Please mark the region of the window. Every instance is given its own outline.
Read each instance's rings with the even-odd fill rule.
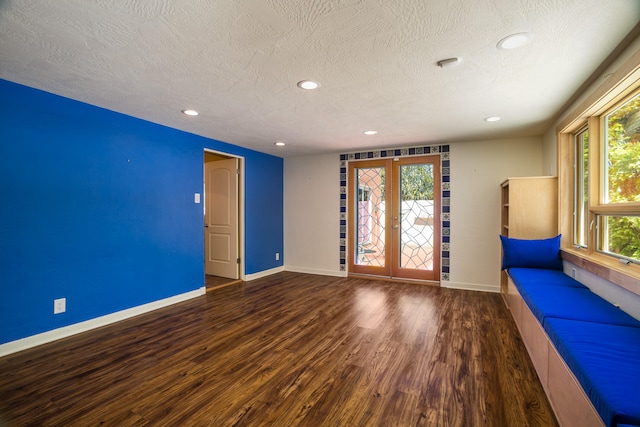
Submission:
[[[597,252],[632,262],[640,263],[640,90],[599,114],[588,119],[588,127],[579,128],[573,135],[574,170],[573,177],[573,245],[577,248],[585,248],[589,253]]]
[[[358,201],[361,202],[368,202],[370,199],[371,188],[365,187],[360,186],[358,189]]]
[[[575,95],[580,97],[569,110],[562,112],[563,119],[557,124],[558,197],[559,231],[561,235],[561,245],[563,260],[640,295],[640,63],[638,59],[640,52],[636,50],[634,54],[612,66],[612,72],[605,81],[599,81],[583,92]]]
[[[596,214],[597,222],[597,249],[601,252],[631,260],[640,261],[640,91],[633,96],[607,113],[603,119],[603,137],[602,186],[601,203],[606,210]]]
[[[619,203],[640,202],[640,93],[638,93],[631,100],[616,108],[604,117],[604,136],[605,140],[604,145],[605,154],[604,159],[604,203]]]
[[[637,262],[640,261],[640,216],[628,216],[598,215],[598,230],[597,245],[599,251],[624,259]]]
[[[587,248],[588,217],[589,219],[588,203],[588,129],[583,129],[574,137],[575,145],[575,153],[574,168],[575,172],[574,179],[574,191],[575,195],[574,212],[574,239],[573,244],[578,247]]]

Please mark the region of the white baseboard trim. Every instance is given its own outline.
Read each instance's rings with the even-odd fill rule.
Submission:
[[[199,289],[174,296],[127,309],[53,330],[27,337],[0,345],[0,357],[4,356],[51,342],[77,334],[121,321],[181,302],[206,294],[206,287],[201,287]]]
[[[278,267],[267,270],[264,270],[260,272],[246,275],[245,276],[244,280],[248,282],[249,281],[255,280],[260,278],[265,277],[281,272],[285,271],[284,267],[282,266]]]
[[[487,292],[494,293],[499,293],[500,289],[499,285],[494,285],[478,284],[457,282],[441,281],[440,284],[441,287],[454,289],[467,290]]]
[[[285,266],[285,271],[300,273],[319,275],[329,276],[336,277],[347,277],[347,272],[331,270],[317,269],[304,267],[290,266]]]

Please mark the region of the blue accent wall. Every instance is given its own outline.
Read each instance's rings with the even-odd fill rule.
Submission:
[[[203,169],[203,152],[205,148],[245,157],[245,273],[250,274],[281,266],[283,261],[275,261],[275,252],[283,253],[283,159],[159,125],[20,85],[0,80],[0,344],[202,288],[204,275],[203,224],[202,204],[194,204],[194,193],[202,193]],[[53,299],[67,298],[67,312],[53,315]]]
[[[260,162],[261,168],[245,167],[246,204],[245,231],[247,237],[251,236],[252,244],[247,244],[245,250],[246,262],[245,267],[248,274],[263,271],[283,265],[284,232],[283,223],[283,193],[284,189],[283,162],[281,158],[265,155],[255,154],[255,160]],[[280,261],[275,261],[275,253],[280,253]],[[278,170],[278,174],[272,173],[271,170]]]

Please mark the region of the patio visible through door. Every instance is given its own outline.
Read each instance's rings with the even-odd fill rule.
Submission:
[[[351,273],[435,281],[439,281],[440,259],[440,156],[421,156],[391,159],[393,158],[350,162],[348,187],[349,249],[349,269]]]

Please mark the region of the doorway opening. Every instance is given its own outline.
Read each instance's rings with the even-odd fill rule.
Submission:
[[[241,196],[243,192],[243,158],[227,154],[204,149],[203,196],[204,271],[205,275],[204,281],[207,292],[219,288],[239,283],[244,279],[244,250],[243,243],[244,209]]]

